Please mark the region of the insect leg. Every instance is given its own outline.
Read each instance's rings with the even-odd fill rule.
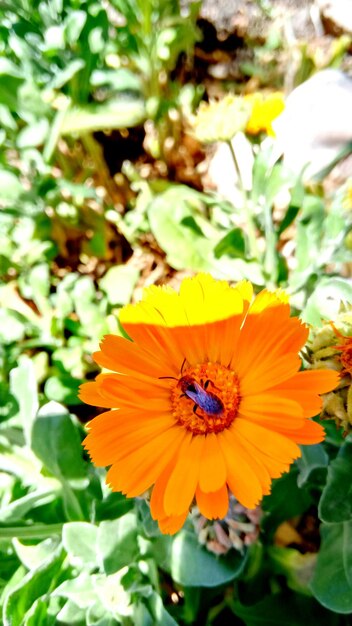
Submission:
[[[203,416],[197,413],[198,405],[196,404],[194,404],[193,409],[193,413],[199,417],[203,419]]]
[[[208,379],[207,379],[204,384],[204,390],[206,390],[210,384],[215,389],[216,389],[220,391],[220,389],[214,384],[212,380]]]

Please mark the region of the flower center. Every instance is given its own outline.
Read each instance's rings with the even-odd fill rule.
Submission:
[[[344,344],[336,347],[340,349],[341,353],[340,360],[343,367],[343,374],[350,373],[348,374],[352,375],[352,338],[347,338],[346,336]]]
[[[177,423],[181,425],[194,434],[218,433],[229,427],[237,415],[240,401],[239,384],[238,376],[234,372],[219,364],[210,362],[191,367],[184,371],[172,388],[171,399],[173,415]]]

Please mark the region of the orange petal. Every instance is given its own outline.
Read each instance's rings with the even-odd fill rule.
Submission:
[[[199,475],[199,488],[205,493],[217,491],[219,489],[226,483],[226,466],[217,438],[217,434],[211,433],[205,436]]]
[[[248,314],[244,322],[240,337],[231,366],[239,373],[241,377],[254,369],[259,368],[263,361],[271,360],[273,364],[278,357],[291,353],[297,353],[307,339],[308,330],[298,319],[289,317],[289,310],[286,306],[282,306],[271,307],[259,315],[252,315]]]
[[[164,501],[164,509],[167,515],[181,515],[190,505],[194,497],[195,491],[199,478],[200,465],[202,452],[204,444],[204,436],[198,436],[192,437],[188,432],[187,436],[179,450],[179,455],[165,490]]]
[[[237,431],[236,434],[236,439],[249,460],[250,464],[254,467],[256,467],[256,473],[260,480],[263,488],[263,495],[270,493],[271,485],[271,479],[281,476],[284,472],[289,470],[290,462],[283,462],[273,458],[264,453],[256,447],[249,441],[245,438]]]
[[[234,355],[241,332],[241,327],[245,314],[245,308],[241,313],[211,324],[208,324],[205,335],[205,340],[207,360],[220,363],[226,367],[228,367]]]
[[[110,402],[110,406],[116,408],[122,407],[139,409],[143,411],[169,412],[171,408],[170,401],[170,393],[169,384],[165,381],[154,379],[149,383],[140,380],[138,381],[129,376],[125,376],[117,374],[99,374],[96,381],[99,385],[100,392],[106,400]]]
[[[287,417],[299,419],[302,418],[303,411],[299,403],[292,398],[288,398],[282,397],[278,394],[271,394],[268,392],[264,392],[246,396],[242,398],[240,406],[241,413],[247,416],[260,419],[262,417],[275,418],[280,417],[283,423]]]
[[[296,390],[305,390],[310,392],[313,394],[321,394],[326,393],[334,389],[338,385],[340,378],[340,373],[332,370],[325,369],[323,370],[307,370],[296,373],[293,377],[285,381],[278,385],[275,385],[275,389]]]
[[[168,534],[172,535],[181,529],[185,522],[188,514],[188,510],[182,514],[177,516],[169,516],[162,519],[158,519],[158,524],[160,529],[163,534]]]
[[[99,466],[106,466],[111,464],[139,449],[160,434],[174,426],[174,422],[171,416],[156,415],[146,420],[144,415],[136,417],[132,410],[130,413],[130,419],[126,420],[126,411],[122,410],[111,412],[115,414],[111,419],[111,428],[108,430],[91,429],[83,443],[85,447],[88,451],[94,463]]]
[[[245,439],[251,442],[254,447],[260,450],[268,456],[284,463],[288,463],[302,455],[298,446],[289,438],[274,431],[244,419],[238,417],[233,424],[233,432],[241,434]]]
[[[262,462],[257,453],[252,450],[249,452],[248,448],[244,444],[243,438],[239,437],[237,432],[235,436],[230,430],[230,438],[232,442],[232,437],[234,437],[236,441],[236,449],[240,451],[241,457],[252,469],[260,483],[263,495],[267,495],[270,491],[271,487],[271,478],[272,476],[265,465]]]
[[[105,408],[111,408],[111,403],[107,399],[102,396],[99,386],[96,382],[88,382],[80,385],[79,397],[82,401],[88,404],[95,406],[99,406]]]
[[[292,398],[300,405],[302,412],[302,417],[304,418],[313,417],[317,415],[321,412],[322,402],[321,397],[309,391],[302,391],[298,389],[293,389],[287,390],[279,389],[275,392],[282,398],[286,398],[288,400],[292,400]],[[286,419],[282,420],[282,424],[286,426]]]
[[[240,364],[236,370],[241,382],[241,392],[244,396],[249,395],[255,390],[256,393],[267,390],[276,384],[280,383],[296,374],[301,364],[301,361],[297,354],[290,353],[273,359],[273,355],[269,355],[259,363],[258,363],[244,373]]]
[[[229,506],[228,491],[225,483],[221,488],[216,491],[209,493],[204,493],[198,485],[196,492],[196,498],[198,507],[202,515],[210,519],[220,518],[221,519],[225,517]]]
[[[113,335],[105,335],[100,345],[101,350],[94,353],[93,357],[96,362],[103,367],[114,371],[132,375],[136,378],[148,379],[152,377],[158,378],[160,376],[169,375],[173,375],[173,370],[170,370],[170,364],[166,359],[163,361],[157,358],[158,355],[152,354],[141,348],[133,342],[125,338]]]
[[[311,445],[319,443],[325,439],[326,434],[324,429],[322,425],[310,420],[306,420],[304,426],[300,430],[293,433],[289,435],[296,443],[306,445]]]
[[[171,332],[173,329],[163,326],[158,326],[149,324],[137,323],[131,323],[123,322],[123,326],[128,335],[147,352],[153,354],[157,360],[164,364],[165,369],[165,373],[160,375],[169,375],[170,369],[172,370],[172,375],[177,376],[180,370],[185,357],[178,343],[178,333]]]
[[[107,474],[106,480],[111,486],[114,491],[120,491],[124,493],[129,497],[134,497],[141,494],[154,484],[160,474],[165,468],[173,457],[177,454],[179,448],[182,447],[183,441],[186,435],[184,430],[174,427],[160,434],[119,461],[113,464]]]
[[[227,469],[227,484],[234,495],[239,502],[248,508],[254,508],[262,498],[263,492],[262,486],[259,478],[255,470],[257,464],[253,465],[247,461],[246,456],[231,430],[226,430],[219,434],[219,443],[223,452]]]
[[[152,491],[150,503],[150,508],[151,514],[153,519],[162,519],[167,517],[164,507],[164,498],[165,490],[167,485],[174,466],[174,459],[172,459],[162,472],[161,472],[156,481]]]

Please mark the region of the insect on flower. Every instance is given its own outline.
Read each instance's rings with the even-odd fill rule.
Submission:
[[[188,397],[194,401],[193,411],[197,416],[202,417],[197,411],[198,408],[202,409],[206,414],[213,416],[221,416],[224,410],[224,406],[222,401],[215,393],[207,390],[210,384],[215,388],[217,388],[210,379],[205,380],[205,382],[201,379],[199,384],[195,378],[186,374],[179,379],[172,377],[159,377],[159,379],[169,379],[178,380],[177,386],[181,389],[182,393],[179,397]],[[181,375],[182,375],[186,359],[184,359],[181,368]]]

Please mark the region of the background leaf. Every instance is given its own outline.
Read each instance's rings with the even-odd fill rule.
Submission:
[[[352,613],[352,577],[351,572],[352,558],[351,529],[352,521],[334,524],[323,524],[321,528],[322,544],[318,555],[316,569],[311,585],[312,592],[319,602],[327,608],[338,613],[347,614]]]

